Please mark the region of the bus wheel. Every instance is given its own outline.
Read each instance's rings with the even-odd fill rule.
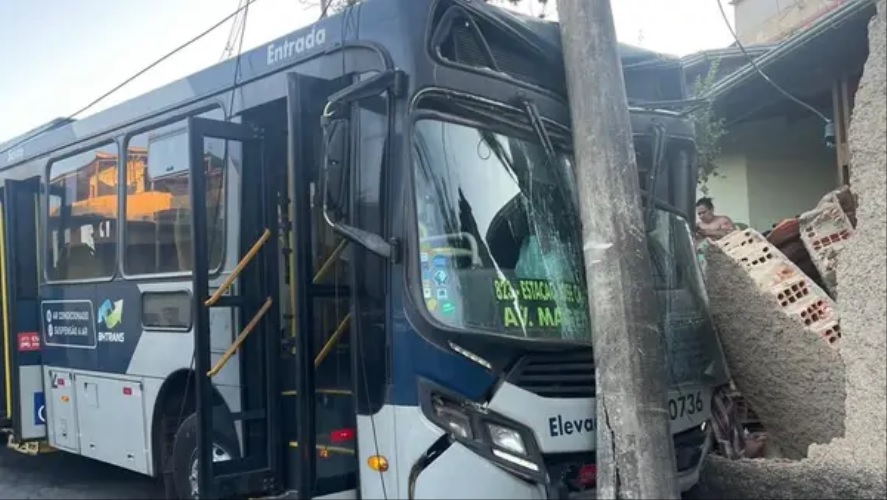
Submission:
[[[172,453],[172,477],[178,499],[198,499],[199,495],[197,480],[198,476],[197,445],[197,414],[190,414],[182,423],[175,435]],[[239,446],[236,436],[214,429],[213,436],[213,462],[221,462],[237,458]]]

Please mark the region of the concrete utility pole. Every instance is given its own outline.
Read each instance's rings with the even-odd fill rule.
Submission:
[[[557,0],[570,102],[591,316],[596,370],[598,499],[679,499],[675,462],[666,395],[664,350],[658,326],[645,227],[642,216],[638,175],[631,134],[629,113],[610,0]]]

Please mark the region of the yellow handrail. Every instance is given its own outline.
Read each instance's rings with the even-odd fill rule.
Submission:
[[[238,277],[241,272],[254,257],[271,236],[271,231],[266,228],[262,235],[244,256],[221,285],[205,303],[207,307],[214,305],[223,295]]]
[[[325,275],[333,265],[335,261],[348,244],[348,240],[343,239],[335,248],[327,258],[315,275],[312,281],[313,284],[317,284]]]
[[[13,416],[12,365],[10,349],[11,343],[9,338],[10,334],[8,294],[6,279],[6,248],[5,219],[4,206],[0,202],[0,301],[2,301],[2,322],[3,354],[4,366],[5,414],[9,417]]]
[[[323,451],[343,454],[347,454],[351,455],[355,454],[355,449],[338,446],[332,446],[328,445],[316,444],[315,448],[319,451]],[[290,441],[288,444],[289,447],[294,449],[299,447],[299,443],[296,441]]]
[[[269,296],[263,305],[252,319],[244,328],[234,341],[222,355],[213,367],[207,372],[207,376],[213,377],[219,373],[224,367],[230,358],[239,348],[261,319],[267,313],[273,302]]]
[[[314,363],[315,368],[317,368],[333,348],[339,339],[344,333],[346,331],[351,319],[351,313],[348,313],[342,320],[333,334],[328,340],[315,358]]]

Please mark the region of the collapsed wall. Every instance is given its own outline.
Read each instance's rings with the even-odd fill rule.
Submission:
[[[837,294],[842,312],[840,351],[845,367],[844,436],[824,445],[811,445],[808,459],[797,461],[773,460],[730,460],[712,456],[703,470],[699,493],[707,498],[883,498],[887,497],[887,401],[887,263],[887,92],[887,41],[885,17],[887,0],[878,0],[877,14],[869,26],[870,52],[856,98],[850,130],[852,188],[858,199],[856,230],[851,242],[837,257]],[[815,413],[794,415],[798,423],[820,416]],[[743,328],[729,324],[741,320],[734,317],[718,327],[739,330]],[[718,264],[709,263],[710,273],[718,268],[732,263],[722,261]],[[747,291],[733,301],[753,300]],[[723,293],[711,278],[714,294]],[[737,274],[727,271],[727,278],[740,279]],[[796,370],[810,369],[802,364]]]
[[[761,236],[760,241],[725,251],[718,245],[712,245],[707,252],[708,272],[706,280],[712,314],[719,329],[719,335],[734,384],[753,409],[775,443],[786,458],[800,459],[805,457],[810,444],[828,442],[844,433],[844,405],[845,395],[844,366],[837,351],[827,340],[841,341],[833,334],[825,339],[819,331],[829,332],[835,330],[833,317],[827,317],[813,323],[815,330],[811,331],[800,316],[825,293],[788,261],[776,262],[775,250]],[[751,239],[755,233],[748,230],[732,234],[726,243]],[[750,262],[748,248],[755,253],[764,253],[769,246],[771,258],[753,257]],[[744,258],[747,266],[760,263],[751,273],[741,262]]]

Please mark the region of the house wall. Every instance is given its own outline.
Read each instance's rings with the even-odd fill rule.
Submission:
[[[760,231],[768,230],[782,219],[795,216],[813,208],[824,194],[838,186],[835,151],[825,146],[823,138],[823,123],[816,117],[793,120],[780,117],[745,123],[730,130],[722,148],[722,156],[718,163],[720,176],[708,181],[709,195],[714,198],[717,213],[730,216],[735,222],[743,222]]]
[[[838,175],[835,150],[827,147],[824,142],[823,123],[816,116],[797,121],[781,118],[749,123],[739,134],[746,134],[749,189],[748,193],[750,225],[763,231],[785,218],[798,215],[813,208],[825,193],[837,187]]]
[[[792,34],[847,0],[734,0],[734,16],[737,35],[740,41],[745,44],[755,44],[776,42]]]
[[[746,157],[742,152],[729,152],[721,156],[716,163],[718,175],[710,178],[707,183],[708,193],[704,194],[700,186],[697,190],[697,199],[706,196],[712,197],[716,213],[729,216],[734,221],[748,224],[749,218],[748,185]]]

